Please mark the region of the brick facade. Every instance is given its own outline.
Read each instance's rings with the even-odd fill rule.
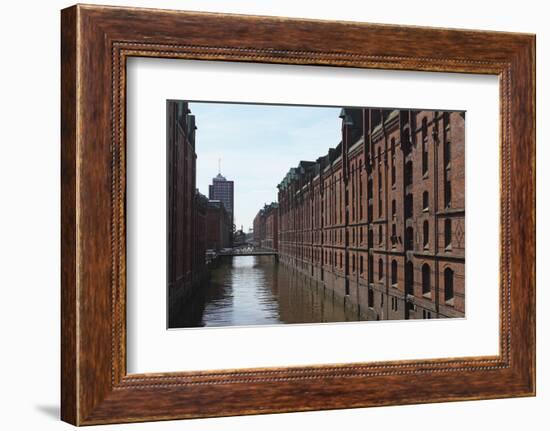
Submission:
[[[203,279],[206,273],[205,260],[205,242],[202,236],[206,226],[206,207],[204,198],[196,189],[195,117],[190,113],[187,102],[175,101],[167,101],[167,151],[168,187],[167,223],[168,263],[167,272],[169,295],[169,304],[174,304],[190,295],[194,286]]]
[[[279,235],[278,226],[279,220],[278,203],[274,202],[263,207],[255,217],[253,224],[254,244],[258,247],[271,250],[278,250]]]
[[[214,200],[209,200],[207,205],[206,226],[206,248],[218,251],[224,248],[232,247],[232,227],[230,215],[225,208],[224,204],[220,201]]]
[[[342,110],[342,142],[314,162],[304,161],[290,171],[279,185],[278,246],[280,261],[321,282],[348,306],[356,310],[360,318],[371,320],[452,317],[464,316],[464,253],[465,243],[464,154],[464,112],[365,109],[347,108]]]
[[[205,274],[207,270],[205,254],[206,254],[207,244],[207,220],[208,198],[202,194],[197,189],[195,196],[195,215],[193,233],[194,231],[194,251],[193,256],[195,269],[198,274]]]

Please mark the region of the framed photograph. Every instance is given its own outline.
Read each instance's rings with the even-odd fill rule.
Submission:
[[[166,203],[168,328],[219,327],[270,324],[344,322],[465,317],[465,112],[345,107],[326,107],[196,102],[169,100],[167,104],[167,199]],[[231,180],[222,175],[221,157],[216,161],[216,154],[229,161]],[[324,154],[316,154],[325,142]],[[208,197],[199,190],[207,190]]]
[[[534,35],[83,5],[62,10],[61,42],[62,56],[62,346],[61,419],[76,425],[83,425],[526,396],[535,395],[535,39]]]

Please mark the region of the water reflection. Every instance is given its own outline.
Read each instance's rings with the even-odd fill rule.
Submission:
[[[307,323],[357,321],[357,316],[345,310],[342,303],[334,299],[331,291],[325,291],[322,286],[278,263],[273,256],[239,256],[235,257],[222,257],[218,267],[212,270],[210,280],[199,288],[193,298],[181,306],[179,311],[170,316],[170,328],[195,327],[208,327],[258,325],[288,323]]]

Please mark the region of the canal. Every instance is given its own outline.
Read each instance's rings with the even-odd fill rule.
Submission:
[[[318,285],[302,275],[277,262],[275,256],[225,256],[220,258],[217,267],[212,269],[209,280],[197,289],[193,297],[180,307],[176,315],[171,316],[170,328],[211,327],[257,325],[269,325],[285,323],[310,323],[356,321],[358,317],[345,309],[342,303],[334,299],[332,293],[325,292],[322,285]]]

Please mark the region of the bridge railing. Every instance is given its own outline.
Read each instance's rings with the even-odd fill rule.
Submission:
[[[222,250],[218,252],[218,255],[224,256],[244,256],[267,255],[275,255],[279,253],[275,250],[255,247],[247,247],[243,248],[238,248]]]

